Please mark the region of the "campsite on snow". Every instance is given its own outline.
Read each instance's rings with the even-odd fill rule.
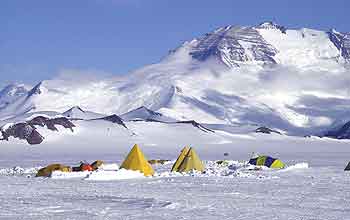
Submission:
[[[33,84],[17,82],[0,85],[0,190],[0,219],[245,219],[332,220],[349,219],[350,209],[350,73],[350,34],[332,29],[326,31],[307,28],[292,28],[268,21],[255,25],[234,25],[224,26],[185,42],[172,50],[158,62],[138,68],[123,75],[90,76],[86,73],[66,72]],[[90,37],[77,40],[77,45]]]

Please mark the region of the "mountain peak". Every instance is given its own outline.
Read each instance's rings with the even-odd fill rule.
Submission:
[[[105,115],[93,112],[86,110],[88,111],[83,110],[80,106],[73,106],[68,110],[62,113],[62,115],[68,118],[75,119],[87,120],[99,118],[104,117]]]
[[[287,28],[283,26],[279,25],[272,21],[268,21],[266,22],[261,23],[255,28],[264,29],[272,29],[279,30],[283,33],[286,34],[286,32]]]
[[[158,112],[156,112],[144,106],[142,106],[138,108],[130,111],[122,115],[121,116],[122,119],[128,121],[136,120],[155,121],[171,122],[176,121],[175,119],[168,117]]]
[[[80,112],[84,113],[85,111],[79,106],[73,106],[73,107],[66,111],[67,112],[74,112],[72,111],[76,112]]]
[[[227,26],[225,27],[219,28],[210,33],[206,34],[193,43],[189,54],[196,60],[203,61],[213,58],[229,67],[237,67],[244,63],[273,64],[275,64],[274,56],[279,52],[273,46],[266,42],[257,29],[253,27]],[[266,23],[264,27],[268,27]]]
[[[69,118],[80,117],[86,112],[78,106],[75,106],[66,111],[61,114]]]

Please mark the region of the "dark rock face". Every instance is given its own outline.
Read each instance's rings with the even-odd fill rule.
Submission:
[[[27,122],[29,124],[33,126],[37,125],[42,127],[46,126],[49,130],[58,131],[57,127],[54,125],[60,125],[71,130],[73,133],[73,129],[75,126],[69,119],[62,117],[58,118],[54,118],[50,119],[42,116],[38,116]]]
[[[103,120],[118,124],[126,128],[127,128],[127,127],[121,118],[115,114],[105,117],[96,119],[91,119],[94,120]]]
[[[43,142],[44,138],[35,128],[31,133],[27,139],[26,137],[27,142],[32,145],[34,145],[39,144]]]
[[[28,92],[28,97],[32,96],[36,94],[41,94],[42,92],[41,88],[42,82],[39,83]]]
[[[341,128],[333,130],[326,132],[326,134],[324,136],[332,138],[341,139],[350,139],[350,122],[348,122],[341,127]]]
[[[282,134],[278,131],[271,129],[267,127],[260,127],[256,129],[255,132],[258,133],[270,134],[273,133],[280,134],[280,135]]]
[[[37,132],[34,126],[27,123],[19,123],[9,127],[9,128],[4,131],[2,131],[3,136],[3,140],[8,140],[8,138],[12,136],[12,137],[20,139],[25,140],[30,144],[41,144],[44,139],[44,137]]]
[[[47,122],[48,118],[41,116],[37,116],[39,117],[36,117],[29,121],[30,124],[34,126],[35,125],[37,125],[43,127],[46,125],[46,120]]]
[[[1,130],[2,136],[2,140],[8,140],[9,137],[12,137],[17,138],[22,140],[26,140],[29,144],[33,145],[42,143],[44,139],[44,137],[37,131],[35,126],[39,126],[43,127],[46,126],[49,130],[58,131],[58,130],[55,125],[60,125],[64,127],[65,128],[70,129],[73,133],[73,127],[75,127],[75,125],[66,118],[52,118],[52,119],[41,116],[38,116],[29,121],[21,123],[18,123],[11,126],[7,129],[5,130]]]
[[[60,125],[67,129],[70,129],[73,133],[73,127],[75,127],[75,126],[69,119],[62,117],[58,118],[56,118],[50,119],[48,120],[46,126],[50,129],[48,125],[49,124],[51,125],[49,126],[55,129],[56,130],[58,129],[54,126],[56,125]]]
[[[215,133],[214,131],[210,129],[205,127],[199,123],[193,120],[189,120],[191,121],[183,121],[175,122],[181,124],[181,123],[184,124],[190,124],[195,127],[200,129],[201,130],[205,132],[210,132]]]
[[[205,35],[204,37],[200,38],[190,53],[193,58],[203,62],[212,56],[222,62],[229,67],[238,67],[240,62],[253,61],[260,61],[265,64],[275,64],[276,62],[273,57],[279,52],[271,45],[266,42],[255,27],[239,27],[230,26],[218,29],[211,33]],[[248,54],[246,50],[250,50]]]
[[[348,62],[350,62],[350,33],[341,33],[334,31],[336,30],[330,30],[332,31],[328,32],[329,37],[332,42],[338,49],[341,53],[341,56]]]

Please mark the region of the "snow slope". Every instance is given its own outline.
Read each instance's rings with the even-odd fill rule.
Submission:
[[[62,115],[68,118],[73,119],[84,119],[84,120],[100,118],[107,116],[105,115],[89,111],[84,110],[78,106],[75,106],[62,113]]]
[[[167,117],[162,114],[151,110],[143,106],[142,107],[132,110],[122,115],[121,116],[122,119],[127,121],[136,120],[150,120],[166,122],[175,122],[176,120],[169,117]]]
[[[349,113],[349,86],[350,81],[348,65],[348,33],[339,33],[334,30],[328,32],[309,29],[289,29],[270,22],[251,27],[231,26],[220,28],[208,34],[184,43],[165,57],[158,63],[141,68],[125,76],[91,80],[82,77],[78,79],[57,78],[43,81],[27,93],[19,95],[0,110],[0,120],[17,117],[24,113],[40,111],[64,112],[77,105],[86,111],[97,112],[106,115],[124,115],[127,120],[136,117],[147,118],[147,112],[140,113],[141,107],[160,113],[163,117],[178,120],[195,120],[201,123],[250,126],[251,125],[263,126],[284,131],[292,135],[301,135],[318,134],[332,127],[341,125],[350,120]],[[131,111],[139,109],[136,113]]]

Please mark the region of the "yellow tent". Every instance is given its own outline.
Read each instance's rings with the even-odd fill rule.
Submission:
[[[37,172],[36,177],[50,177],[53,171],[72,172],[71,167],[62,165],[60,164],[51,164],[41,169]]]
[[[139,145],[135,144],[122,164],[120,168],[124,168],[125,169],[138,171],[142,172],[145,176],[150,176],[154,174],[154,171],[152,167],[148,162],[141,150],[138,146]]]
[[[178,170],[178,169],[186,156],[188,153],[190,149],[190,148],[186,146],[187,147],[184,147],[181,151],[181,152],[173,166],[171,170],[171,172],[179,171]]]
[[[173,171],[180,172],[188,172],[192,170],[196,170],[202,172],[205,170],[203,163],[198,156],[193,148],[191,148],[187,151],[186,155],[184,152],[186,151],[186,148],[184,148],[179,157],[178,160],[180,159],[180,161],[183,153],[185,156],[182,160],[180,164],[177,168],[175,166]]]

